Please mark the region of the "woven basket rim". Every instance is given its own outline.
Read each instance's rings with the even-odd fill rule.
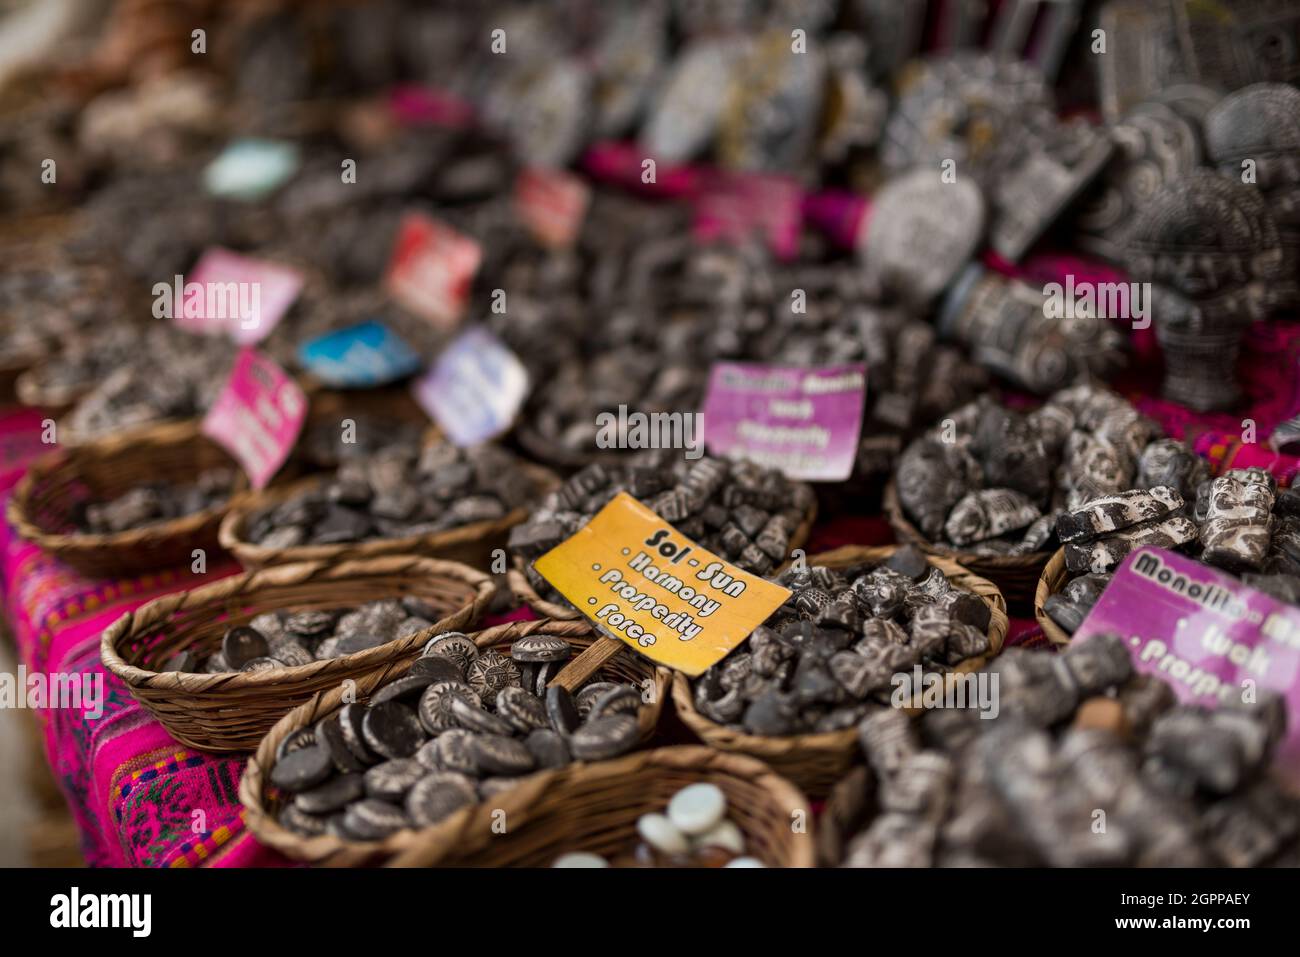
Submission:
[[[236,473],[236,491],[224,501],[197,512],[115,533],[50,532],[40,527],[28,511],[39,483],[65,468],[81,468],[118,457],[145,454],[149,447],[208,441],[216,450],[221,447],[204,435],[195,419],[147,425],[80,444],[52,449],[34,460],[16,485],[6,507],[7,518],[19,536],[56,555],[64,555],[70,552],[98,553],[111,550],[128,551],[147,539],[183,536],[197,531],[210,521],[246,501],[251,494],[245,474],[232,457],[229,464]]]
[[[42,409],[50,412],[52,416],[57,418],[72,408],[94,388],[92,383],[70,391],[71,395],[56,400],[49,395],[49,389],[40,383],[38,376],[54,356],[50,354],[43,357],[37,362],[22,371],[15,380],[14,387],[15,396],[19,404],[31,408]]]
[[[325,385],[306,372],[298,381],[308,399],[308,411],[303,427],[303,433],[347,407],[352,393],[361,398],[364,404],[360,410],[353,407],[351,411],[366,415],[373,414],[372,402],[395,420],[422,425],[420,438],[421,448],[447,440],[439,424],[428,419],[427,414],[418,405],[407,389],[388,386],[371,389],[364,388],[346,389]],[[342,463],[338,458],[332,461],[315,457],[302,447],[295,447],[294,455],[300,456],[317,468],[332,472]],[[374,394],[378,391],[391,389],[391,394],[383,398]],[[396,402],[390,401],[404,395],[407,399]]]
[[[562,606],[541,597],[528,579],[525,570],[529,563],[520,555],[511,555],[511,567],[507,573],[507,580],[512,594],[517,602],[522,603],[541,616],[564,620],[583,618],[582,613],[575,608]],[[818,514],[818,504],[814,494],[809,508],[792,534],[788,548],[792,552],[806,544]],[[792,562],[788,560],[771,573],[776,575]]]
[[[839,731],[776,737],[752,735],[730,729],[707,718],[695,708],[689,680],[678,671],[673,678],[673,699],[679,718],[708,745],[734,749],[768,758],[783,757],[809,751],[839,751],[851,748],[856,741],[856,728],[850,728]],[[989,606],[991,615],[988,631],[991,652],[965,660],[952,668],[956,673],[975,671],[1001,652],[1009,627],[1005,601],[996,585],[943,556],[927,555],[927,560],[952,580],[961,582],[966,589],[974,592]],[[903,546],[865,546],[847,545],[805,559],[808,565],[846,566],[860,562],[886,558]]]
[[[606,462],[615,457],[602,450],[593,453],[571,452],[543,438],[527,418],[521,413],[517,416],[513,429],[513,435],[520,445],[529,455],[553,468],[576,471],[594,463]]]
[[[898,497],[895,479],[891,475],[883,494],[883,503],[886,516],[894,532],[904,544],[912,544],[926,553],[948,558],[964,566],[977,565],[988,568],[1025,571],[1039,570],[1042,564],[1050,558],[1051,553],[1045,550],[1014,556],[992,555],[986,556],[929,541],[921,531],[906,516]]]
[[[584,618],[576,608],[568,608],[542,598],[528,580],[524,571],[525,563],[522,556],[512,556],[512,566],[507,573],[507,581],[512,595],[517,602],[523,604],[539,615],[557,620],[576,620]]]
[[[843,852],[848,841],[853,835],[842,834],[837,814],[847,803],[850,795],[860,788],[865,789],[876,784],[875,774],[869,765],[863,763],[854,766],[842,779],[835,784],[826,798],[822,813],[818,818],[816,838],[819,866],[838,867],[843,859]]]
[[[528,823],[536,798],[583,782],[608,781],[628,796],[628,804],[646,802],[637,777],[638,773],[655,768],[686,771],[703,779],[713,775],[725,775],[751,782],[786,815],[811,810],[811,801],[797,785],[760,760],[699,745],[676,745],[636,752],[606,761],[578,762],[533,776],[524,787],[506,793],[516,806],[507,811],[510,821]],[[476,866],[475,858],[485,846],[483,834],[490,833],[481,819],[488,807],[482,802],[470,809],[470,820],[456,834],[477,837],[477,845],[460,851],[457,841],[443,841],[439,847],[430,848],[415,840],[391,862],[393,867],[438,866],[446,860],[451,866]],[[791,859],[780,863],[784,867],[815,867],[816,849],[811,829],[800,832],[792,831]],[[662,811],[662,805],[646,803],[646,810]],[[427,842],[431,832],[417,832]]]
[[[23,353],[10,354],[0,358],[0,374],[19,376],[50,357],[53,351],[51,347],[38,347]]]
[[[349,673],[373,660],[376,665],[423,645],[448,616],[427,629],[353,654],[262,672],[226,672],[211,674],[154,671],[127,662],[117,650],[118,644],[128,637],[163,629],[176,612],[186,608],[214,604],[246,592],[251,603],[260,592],[314,577],[320,582],[419,575],[454,579],[472,588],[471,608],[487,605],[496,590],[491,576],[456,562],[419,556],[400,555],[332,564],[321,562],[276,566],[226,577],[185,592],[163,596],[119,617],[102,633],[100,645],[102,664],[132,689],[140,687],[191,694],[217,690],[225,692],[281,687],[303,677],[313,679],[334,673]]]
[[[128,431],[143,430],[153,428],[192,424],[198,421],[192,417],[185,418],[165,417],[140,423],[129,430],[87,433],[76,429],[70,422],[66,413],[56,419],[59,438],[59,449],[75,449],[122,436]]]
[[[242,500],[238,507],[230,509],[222,520],[218,534],[220,545],[248,569],[293,562],[337,560],[342,555],[359,558],[398,553],[408,554],[474,543],[499,535],[526,520],[531,511],[531,505],[523,505],[496,519],[483,520],[443,531],[398,538],[377,538],[333,544],[309,544],[277,549],[250,542],[243,538],[245,528],[253,513],[284,502],[300,492],[321,486],[330,480],[330,475],[315,475],[255,493]],[[560,479],[543,466],[520,459],[518,466],[533,478],[539,489],[536,497],[546,494]]]
[[[417,836],[460,834],[475,808],[484,806],[482,800],[427,828],[406,828],[378,841],[346,841],[329,834],[306,837],[283,828],[269,810],[264,796],[269,784],[267,778],[280,742],[291,732],[337,712],[344,702],[342,688],[318,693],[280,718],[266,733],[247,762],[239,784],[239,798],[245,809],[246,823],[258,840],[293,858],[318,863],[337,858],[346,862],[359,862],[396,853],[411,846]],[[468,633],[481,649],[532,634],[547,634],[598,641],[602,636],[586,622],[539,619],[507,622]],[[395,662],[357,678],[356,701],[366,698],[408,669],[410,662]],[[669,677],[667,670],[644,659],[637,659],[653,671],[657,692],[648,733],[643,727],[643,738],[652,733],[662,716]],[[555,771],[542,771],[520,777],[518,786],[493,797],[495,807],[520,798],[520,787],[527,788]]]
[[[416,402],[408,387],[399,383],[375,387],[347,388],[328,384],[307,372],[302,375],[299,383],[309,400],[306,424],[344,409],[355,409],[358,398],[365,404],[364,409],[368,414],[376,408],[396,420],[415,422],[422,425],[423,440],[427,443],[432,438],[442,439],[443,434],[440,428]]]
[[[1060,547],[1052,556],[1044,568],[1037,584],[1034,599],[1034,611],[1035,619],[1045,635],[1054,645],[1067,645],[1072,638],[1044,611],[1044,606],[1049,597],[1061,591],[1068,578],[1068,572],[1065,565],[1065,549]]]

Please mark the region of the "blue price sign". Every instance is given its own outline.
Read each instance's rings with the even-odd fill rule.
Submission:
[[[326,384],[339,388],[363,388],[380,386],[411,375],[421,366],[420,358],[405,341],[380,322],[370,321],[313,339],[299,346],[298,358],[301,365]]]

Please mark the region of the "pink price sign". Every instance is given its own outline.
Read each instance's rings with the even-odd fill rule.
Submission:
[[[850,477],[856,458],[865,402],[866,369],[864,364],[811,368],[725,362],[717,362],[712,368],[703,410],[705,444],[718,457],[744,458],[782,471],[791,478],[812,481],[842,481]]]
[[[255,489],[264,488],[287,459],[299,436],[307,411],[307,398],[294,380],[272,360],[250,347],[245,347],[238,355],[227,383],[203,421],[202,431],[230,452],[241,464]]]
[[[1282,694],[1292,720],[1275,756],[1275,769],[1294,786],[1300,787],[1300,723],[1293,717],[1300,713],[1300,608],[1282,602],[1202,563],[1160,548],[1146,547],[1129,554],[1071,640],[1075,643],[1095,633],[1116,633],[1128,643],[1136,671],[1167,680],[1181,701],[1212,707],[1228,700],[1246,701],[1268,688]]]
[[[173,284],[159,283],[154,286],[156,317],[168,316],[181,328],[203,335],[226,335],[241,345],[253,344],[264,340],[279,323],[297,298],[303,284],[302,274],[292,268],[266,260],[245,256],[220,247],[211,247],[204,252],[187,277],[176,276]]]

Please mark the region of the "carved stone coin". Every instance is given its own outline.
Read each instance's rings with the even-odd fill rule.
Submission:
[[[307,813],[291,802],[280,810],[278,819],[279,823],[289,830],[301,835],[311,837],[326,833],[327,822],[328,818]]]
[[[512,735],[514,728],[502,718],[485,710],[478,704],[463,696],[451,696],[450,712],[453,718],[461,728],[490,735]]]
[[[465,677],[464,670],[451,658],[439,655],[429,655],[418,659],[413,663],[407,673],[408,677],[431,677],[435,683],[451,681],[463,684]]]
[[[316,742],[316,733],[314,727],[303,727],[295,730],[285,737],[277,747],[276,756],[277,761],[293,751],[312,745]]]
[[[596,681],[585,685],[573,696],[579,717],[585,719],[598,699],[607,692],[619,687],[618,682]]]
[[[535,695],[522,688],[505,688],[498,695],[496,703],[497,714],[516,732],[526,734],[536,729],[543,729],[549,727],[549,720],[544,702]]]
[[[347,804],[362,797],[365,793],[362,775],[358,773],[348,773],[335,776],[324,784],[298,794],[293,803],[302,811],[312,814],[325,814],[343,809]]]
[[[347,703],[338,712],[338,722],[343,740],[349,751],[362,763],[368,765],[377,762],[380,758],[365,741],[362,727],[366,706],[356,703]]]
[[[433,772],[425,775],[412,787],[405,800],[405,808],[412,822],[418,826],[431,826],[441,821],[459,809],[476,802],[478,793],[472,782],[463,775],[453,772]]]
[[[363,775],[364,792],[370,796],[395,803],[399,803],[414,784],[426,774],[427,770],[414,757],[387,761],[369,768]]]
[[[503,735],[484,734],[475,736],[472,745],[476,766],[482,774],[510,776],[524,774],[534,769],[535,763],[531,753],[519,740]]]
[[[538,768],[547,769],[562,767],[572,762],[572,757],[564,736],[549,728],[541,728],[530,733],[523,743],[533,757]]]
[[[316,727],[316,739],[326,747],[336,768],[341,772],[353,772],[362,770],[365,764],[355,756],[345,741],[339,716],[335,714],[321,720]]]
[[[561,638],[547,635],[527,635],[511,643],[510,657],[517,662],[550,662],[567,660],[572,655],[572,648],[568,642]]]
[[[369,703],[372,708],[388,701],[413,699],[419,697],[425,688],[436,682],[437,678],[426,674],[412,674],[409,671],[407,675],[389,683],[381,688],[372,695]]]
[[[329,750],[320,741],[311,745],[300,748],[289,753],[275,763],[270,773],[271,783],[277,787],[296,793],[310,789],[322,783],[330,776],[334,769]]]
[[[425,645],[423,652],[425,656],[439,655],[448,658],[456,663],[466,673],[470,665],[479,655],[479,649],[468,636],[458,632],[450,632],[433,638]]]
[[[431,750],[426,754],[422,751],[423,758],[417,758],[423,764],[437,770],[451,770],[476,777],[480,772],[474,743],[478,735],[473,732],[461,729],[453,729],[443,733],[430,744]]]
[[[455,698],[465,698],[478,708],[480,704],[480,698],[469,686],[458,682],[437,682],[427,687],[421,697],[418,707],[418,715],[420,723],[429,734],[436,734],[458,726],[451,708]]]
[[[618,756],[632,749],[638,740],[639,730],[637,719],[626,714],[614,714],[587,722],[570,735],[569,743],[574,758],[583,761],[602,760]]]
[[[602,694],[593,704],[587,720],[594,720],[609,714],[624,714],[637,715],[643,702],[641,694],[637,689],[630,685],[622,684]]]
[[[488,706],[494,705],[498,693],[505,687],[521,687],[521,676],[518,668],[511,659],[495,651],[484,651],[468,667],[467,678],[470,686]]]
[[[414,710],[396,701],[389,701],[368,710],[363,718],[362,727],[364,740],[378,754],[391,759],[411,757],[423,742],[426,736]]]
[[[401,808],[387,802],[372,798],[366,798],[348,806],[344,814],[344,828],[361,840],[380,840],[410,825],[410,821]]]
[[[270,649],[266,637],[251,627],[245,625],[232,628],[225,634],[222,644],[222,653],[226,662],[231,669],[240,670],[253,659],[269,657]]]
[[[318,637],[330,631],[335,623],[337,616],[334,612],[321,610],[299,612],[288,615],[284,622],[284,629],[290,633],[304,637]]]
[[[561,734],[570,734],[577,727],[579,720],[577,709],[572,696],[567,689],[559,685],[547,688],[545,700],[545,705],[552,727]]]

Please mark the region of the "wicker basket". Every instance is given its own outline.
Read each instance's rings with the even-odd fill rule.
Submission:
[[[7,358],[0,360],[0,406],[13,404],[17,399],[17,382],[32,363],[39,360],[25,357]]]
[[[576,765],[532,777],[489,807],[482,804],[461,816],[447,831],[426,831],[392,861],[394,866],[548,867],[562,854],[580,851],[615,857],[630,850],[638,841],[636,823],[644,813],[661,813],[677,790],[694,783],[711,782],[723,790],[728,800],[728,815],[746,837],[747,853],[771,867],[812,867],[815,863],[814,844],[808,829],[791,826],[799,817],[810,818],[810,803],[795,786],[759,762],[737,755],[720,753],[707,748],[685,746],[642,752],[600,764]],[[492,826],[503,819],[507,825],[503,834]]]
[[[93,303],[98,314],[116,315],[122,305],[123,289],[114,272],[106,266],[77,262],[66,247],[75,231],[75,216],[64,213],[11,215],[0,223],[0,258],[10,270],[47,272],[75,270],[81,283],[86,285],[86,303]],[[60,333],[46,328],[25,352],[16,352],[11,345],[0,344],[0,405],[23,399],[17,384],[24,374],[48,361],[60,348]],[[31,324],[31,316],[18,313],[0,313],[0,326],[11,320]],[[67,301],[46,303],[50,309],[64,309]]]
[[[515,555],[512,559],[513,567],[507,573],[508,585],[516,603],[524,604],[539,616],[560,620],[579,620],[584,617],[576,608],[543,599],[528,580],[521,558]]]
[[[819,866],[836,867],[840,865],[848,842],[861,831],[876,813],[875,779],[871,769],[865,763],[855,767],[833,787],[817,822],[816,843]]]
[[[393,554],[419,554],[462,562],[476,568],[489,568],[495,549],[504,549],[510,529],[528,518],[529,508],[516,508],[501,518],[473,523],[441,532],[398,538],[374,539],[360,542],[324,545],[305,545],[280,549],[270,548],[248,541],[245,536],[248,523],[255,513],[285,501],[329,480],[318,476],[276,489],[269,489],[246,500],[228,513],[220,527],[219,538],[222,547],[233,553],[245,569],[255,569],[281,564],[308,561],[341,561],[363,559]],[[548,470],[525,461],[518,465],[531,476],[539,489],[538,497],[553,488],[558,479]]]
[[[510,589],[516,601],[527,606],[540,616],[562,620],[580,620],[584,615],[571,605],[555,603],[541,597],[528,579],[524,560],[518,556],[512,556],[512,566],[507,576]],[[800,548],[807,542],[817,515],[816,499],[792,535],[789,546],[790,551]],[[788,560],[777,571],[782,570],[790,564]]]
[[[338,690],[346,679],[360,680],[378,669],[404,667],[417,657],[428,638],[435,633],[473,627],[489,605],[494,591],[491,578],[457,563],[409,556],[392,556],[363,562],[298,564],[231,576],[189,591],[166,595],[122,616],[105,630],[100,643],[103,663],[177,740],[191,747],[216,752],[252,751],[264,735],[286,712],[324,690]],[[294,667],[251,673],[200,674],[156,671],[172,654],[183,649],[216,651],[226,630],[264,612],[286,609],[333,609],[412,594],[430,603],[445,616],[430,629],[353,654]]]
[[[280,743],[295,730],[310,725],[338,710],[343,705],[343,689],[338,687],[316,696],[282,718],[267,734],[248,763],[240,783],[240,797],[246,809],[246,823],[259,840],[293,859],[332,866],[352,866],[384,862],[400,851],[416,846],[416,833],[458,833],[466,816],[460,813],[426,832],[402,831],[376,842],[348,842],[329,834],[307,838],[283,828],[274,817],[279,805],[278,796],[265,779]],[[667,695],[669,673],[627,650],[604,663],[606,675],[638,684],[653,678],[655,691],[650,703],[640,710],[641,742],[648,741],[657,727]],[[517,638],[530,634],[548,634],[563,637],[576,647],[584,650],[600,637],[584,623],[541,620],[513,622],[480,631],[472,636],[480,648],[496,647],[504,652]],[[404,673],[410,661],[391,662],[358,680],[355,700],[366,700],[375,690]],[[516,789],[494,798],[494,806],[513,801]],[[439,847],[443,838],[431,838]],[[529,782],[543,775],[532,775]]]
[[[201,433],[195,422],[148,426],[78,446],[58,449],[37,458],[17,485],[7,507],[8,518],[17,533],[82,574],[94,578],[116,577],[158,568],[190,563],[195,548],[210,553],[218,551],[218,528],[224,515],[245,497],[246,481],[233,457]],[[81,502],[114,498],[147,481],[168,480],[180,483],[191,481],[205,468],[228,466],[238,472],[236,494],[225,502],[193,514],[112,534],[90,534],[71,530],[70,511]]]
[[[79,400],[89,392],[94,384],[86,383],[80,387],[61,390],[50,387],[43,377],[44,370],[48,363],[48,358],[19,373],[13,383],[13,391],[17,402],[27,407],[43,409],[53,418],[60,418],[73,409]]]
[[[906,516],[898,498],[895,482],[891,479],[885,490],[883,503],[886,515],[897,538],[901,543],[914,545],[929,555],[945,557],[997,585],[1007,602],[1014,607],[1019,604],[1026,606],[1032,601],[1038,579],[1051,554],[1047,551],[1040,551],[1021,556],[989,556],[972,553],[929,542],[922,533]]]
[[[526,416],[519,416],[516,420],[512,433],[517,444],[532,458],[559,472],[569,474],[576,472],[589,465],[598,462],[613,463],[619,461],[617,452],[606,451],[572,451],[563,448],[534,429]]]
[[[398,422],[413,422],[421,427],[424,442],[435,441],[440,433],[412,396],[409,388],[403,386],[348,390],[326,388],[307,375],[302,385],[309,398],[309,408],[302,435],[295,453],[310,468],[335,469],[340,461],[337,456],[327,457],[315,456],[303,447],[303,441],[312,429],[326,422],[340,422],[345,418],[371,417]]]
[[[823,798],[857,761],[858,749],[855,728],[832,732],[775,737],[752,736],[715,723],[696,711],[689,679],[678,672],[673,679],[673,698],[678,716],[705,744],[722,751],[743,753],[761,759],[815,798]],[[928,561],[943,571],[952,583],[980,596],[990,606],[991,616],[988,632],[991,646],[989,654],[968,659],[952,669],[960,674],[978,670],[992,657],[1000,653],[1009,625],[1004,601],[996,586],[947,559],[930,555]],[[897,549],[893,546],[879,547],[847,546],[807,559],[808,564],[841,569],[865,562],[882,562]]]
[[[1068,644],[1071,637],[1045,613],[1044,606],[1049,597],[1061,591],[1067,583],[1070,577],[1065,564],[1065,549],[1058,549],[1051,557],[1044,568],[1036,589],[1034,604],[1034,615],[1044,634],[1053,643],[1059,645]]]

